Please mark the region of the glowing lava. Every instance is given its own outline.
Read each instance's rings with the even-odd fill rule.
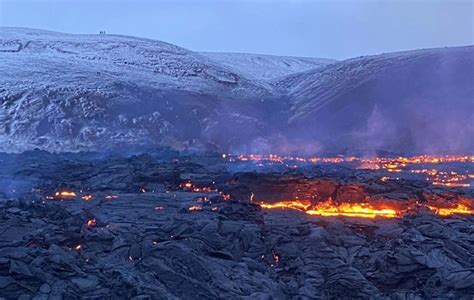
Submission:
[[[198,193],[209,193],[218,191],[213,187],[209,187],[207,186],[201,187],[197,186],[193,183],[189,181],[185,182],[184,182],[179,185],[180,188],[186,191]]]
[[[90,194],[85,194],[87,195],[83,195],[81,198],[85,201],[89,201],[93,199],[93,196]]]
[[[311,207],[311,203],[309,201],[299,200],[295,200],[291,201],[283,201],[272,203],[267,203],[261,202],[260,205],[263,208],[269,209],[280,208],[285,208],[303,210],[305,211]]]
[[[305,213],[310,215],[331,216],[341,216],[352,217],[373,218],[378,217],[393,218],[397,217],[401,214],[398,211],[392,208],[376,208],[368,203],[345,203],[335,204],[332,200],[328,200],[318,204],[310,209],[305,211]]]
[[[401,214],[396,209],[390,208],[377,208],[368,203],[341,203],[337,204],[330,199],[326,200],[326,201],[313,205],[308,201],[304,200],[282,201],[271,203],[260,202],[260,207],[267,209],[273,209],[277,208],[284,209],[294,209],[303,211],[307,214],[311,215],[328,216],[338,216],[357,217],[372,218],[379,217],[394,218],[399,216]]]
[[[474,210],[471,205],[465,204],[461,202],[454,203],[450,202],[442,206],[434,204],[417,204],[402,210],[402,209],[394,207],[388,204],[376,205],[367,202],[359,203],[348,203],[350,202],[337,203],[331,199],[313,205],[308,201],[302,200],[282,201],[271,203],[263,202],[259,202],[260,207],[267,209],[293,209],[301,211],[309,215],[328,217],[335,217],[339,216],[365,218],[375,218],[379,217],[386,218],[395,218],[402,217],[405,213],[412,212],[417,212],[420,207],[426,207],[434,213],[443,216],[449,216],[458,214],[469,215],[474,214]]]
[[[86,224],[87,226],[92,227],[96,226],[97,224],[97,223],[96,219],[91,219],[87,221]]]
[[[461,203],[457,203],[455,206],[451,207],[443,207],[429,206],[427,207],[436,213],[443,216],[449,216],[457,214],[474,214],[474,210],[469,207],[468,206]]]
[[[56,191],[53,196],[46,196],[46,199],[53,200],[57,200],[72,199],[76,197],[77,195],[75,192],[71,191]]]
[[[56,192],[55,195],[57,197],[69,198],[76,197],[76,193],[72,191],[63,191],[59,192]]]
[[[198,205],[194,205],[190,207],[189,206],[188,211],[201,211],[203,210],[202,206]]]
[[[474,178],[474,174],[465,173],[459,174],[453,170],[449,171],[445,171],[437,170],[431,167],[438,164],[457,163],[461,163],[470,164],[474,163],[474,155],[451,155],[439,156],[425,155],[406,157],[375,157],[367,158],[339,156],[335,157],[308,157],[282,156],[271,154],[267,155],[249,154],[243,154],[236,156],[226,155],[224,158],[232,162],[237,161],[252,161],[256,162],[256,166],[262,167],[267,164],[282,164],[291,169],[298,167],[296,163],[323,164],[332,164],[351,163],[356,169],[375,170],[384,171],[390,173],[404,173],[409,172],[417,174],[426,174],[426,180],[430,181],[433,185],[451,188],[468,188],[472,185],[467,181]],[[419,165],[430,166],[430,169],[416,169]]]

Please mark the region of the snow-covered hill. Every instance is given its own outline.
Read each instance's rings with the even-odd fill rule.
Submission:
[[[111,147],[121,145],[165,144],[184,147],[196,143],[197,148],[207,143],[232,144],[234,129],[238,133],[247,132],[250,138],[254,133],[260,135],[265,125],[259,107],[268,98],[275,98],[268,86],[248,79],[200,54],[163,42],[139,38],[111,35],[76,35],[22,28],[0,28],[0,150],[18,151],[37,147],[56,151]],[[225,135],[221,134],[220,127],[230,129]]]
[[[474,47],[421,50],[357,58],[328,64],[318,59],[313,62],[320,67],[278,79],[274,78],[311,67],[311,60],[296,58],[233,54],[201,54],[159,41],[115,35],[75,35],[23,28],[0,28],[0,151],[19,151],[36,148],[54,151],[97,150],[153,147],[157,145],[196,149],[218,149],[222,151],[247,152],[251,151],[312,153],[324,150],[336,152],[346,149],[383,150],[398,152],[474,152]]]
[[[379,149],[400,152],[459,152],[470,153],[474,152],[474,46],[466,47],[419,50],[362,57],[334,63],[322,68],[290,76],[278,82],[280,88],[288,90],[288,95],[294,101],[289,120],[290,128],[289,132],[295,132],[303,138],[309,140],[318,140],[325,148],[366,149],[370,150]]]
[[[122,80],[132,80],[166,88],[174,88],[197,92],[224,92],[228,94],[236,93],[240,96],[242,92],[255,93],[259,95],[266,93],[262,87],[205,57],[199,54],[174,45],[159,41],[125,36],[111,35],[76,35],[40,30],[20,28],[0,28],[0,51],[4,63],[3,68],[7,79],[16,80],[8,75],[23,68],[26,75],[35,73],[38,85],[49,82],[58,82],[59,76],[66,75],[61,79],[67,79],[77,84],[86,84],[92,82],[113,80],[118,78]],[[44,66],[45,62],[49,64],[49,69],[45,73]],[[103,72],[93,74],[99,69]],[[29,64],[26,70],[24,63]],[[88,75],[83,78],[84,73]]]
[[[319,68],[331,63],[335,62],[335,60],[319,58],[264,55],[258,54],[236,53],[202,52],[201,54],[246,76],[255,80],[273,80],[293,74]]]

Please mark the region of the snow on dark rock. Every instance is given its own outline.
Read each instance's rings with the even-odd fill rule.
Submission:
[[[0,98],[1,102],[0,119],[0,148],[4,151],[22,151],[38,147],[54,151],[75,151],[83,149],[105,149],[119,145],[150,145],[163,144],[184,147],[202,146],[202,133],[206,127],[208,132],[228,118],[228,114],[239,112],[245,122],[257,119],[258,111],[252,113],[251,104],[269,96],[271,92],[266,84],[256,83],[201,55],[174,45],[154,40],[114,35],[73,35],[40,30],[16,28],[1,28],[0,33]],[[222,143],[207,134],[208,143]]]

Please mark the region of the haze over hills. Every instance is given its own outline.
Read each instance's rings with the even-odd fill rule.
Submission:
[[[474,121],[473,61],[474,47],[421,50],[358,58],[336,62],[330,60],[229,53],[198,53],[160,41],[115,35],[75,35],[24,28],[0,28],[0,151],[21,151],[36,148],[54,151],[102,150],[113,148],[136,148],[162,145],[185,149],[228,151],[244,151],[316,153],[320,151],[383,150],[398,152],[460,152],[473,151]]]
[[[322,68],[290,76],[277,83],[282,89],[286,89],[293,104],[288,122],[291,128],[288,132],[299,132],[304,139],[317,140],[328,147],[342,145],[354,149],[377,149],[405,153],[433,153],[454,152],[473,153],[474,146],[474,46],[464,47],[432,49],[393,53],[357,58],[335,63]]]

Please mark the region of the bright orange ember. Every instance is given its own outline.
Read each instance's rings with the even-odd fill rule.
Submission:
[[[76,193],[72,191],[59,191],[61,192],[57,192],[56,191],[55,196],[59,197],[63,197],[67,198],[72,197],[76,197]]]
[[[201,205],[194,205],[190,207],[189,206],[188,211],[202,211],[203,209]]]
[[[85,201],[89,201],[93,199],[93,196],[90,194],[85,194],[87,195],[83,195],[81,198]]]
[[[96,226],[97,224],[97,223],[96,219],[91,219],[86,222],[87,226],[92,227]]]

